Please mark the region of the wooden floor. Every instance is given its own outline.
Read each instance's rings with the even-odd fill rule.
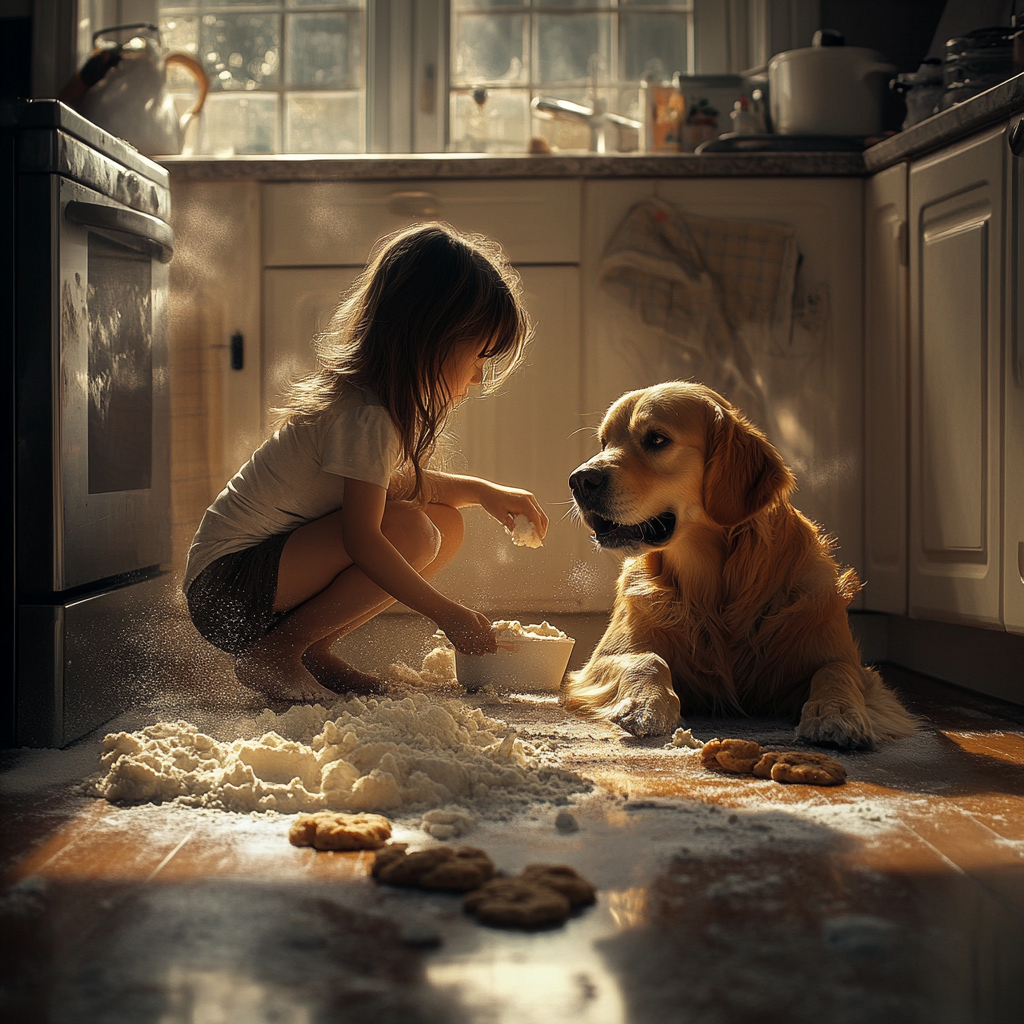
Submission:
[[[466,840],[484,847],[507,872],[537,861],[571,864],[600,886],[599,903],[558,929],[525,934],[481,927],[463,915],[457,898],[380,888],[367,876],[368,856],[296,850],[286,842],[288,820],[163,807],[118,808],[77,794],[74,781],[92,769],[95,739],[54,759],[22,752],[2,754],[0,856],[6,877],[0,895],[0,1015],[4,1020],[133,1024],[317,1024],[328,1021],[742,1023],[999,1024],[1024,1020],[1024,709],[883,666],[883,673],[927,724],[918,736],[875,752],[843,754],[850,782],[833,790],[714,775],[685,753],[570,718],[553,702],[481,697],[473,701],[561,751],[562,764],[601,784],[574,808],[581,830],[567,834],[554,828],[555,808],[541,808],[508,821],[484,821]],[[696,736],[735,735],[775,742],[792,734],[785,723],[694,721]],[[407,821],[397,837],[432,843]]]

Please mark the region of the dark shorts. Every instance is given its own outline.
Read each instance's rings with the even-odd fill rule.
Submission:
[[[252,547],[222,556],[205,568],[189,585],[186,596],[190,616],[197,629],[204,638],[222,650],[234,655],[244,654],[284,616],[273,611],[281,552],[291,533],[283,533],[271,537]]]

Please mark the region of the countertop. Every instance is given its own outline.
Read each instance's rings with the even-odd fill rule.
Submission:
[[[486,154],[361,154],[345,156],[297,155],[220,157],[167,157],[160,160],[172,179],[193,181],[240,180],[275,181],[316,181],[489,178],[538,178],[803,177],[858,176],[874,173],[899,162],[922,156],[1024,110],[1024,75],[1020,75],[869,148],[862,153],[840,152],[801,153],[611,154],[490,155]]]
[[[874,173],[901,161],[919,157],[1024,111],[1024,75],[1018,75],[983,93],[936,115],[866,150],[863,155],[866,173]]]
[[[865,170],[861,153],[825,153],[668,155],[658,154],[570,154],[496,156],[485,154],[361,154],[348,156],[300,155],[185,158],[161,158],[172,179],[196,181],[235,180],[279,181],[318,181],[489,178],[505,179],[544,178],[727,177],[792,177],[861,176]]]

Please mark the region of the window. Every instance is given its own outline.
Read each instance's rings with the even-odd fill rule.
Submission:
[[[162,40],[167,49],[188,52],[202,63],[210,82],[210,90],[193,144],[194,154],[353,153],[365,151],[365,0],[340,4],[315,0],[206,0],[190,3],[161,0],[159,10]],[[175,66],[169,67],[169,86],[182,106],[192,93],[191,77]]]
[[[524,150],[532,133],[542,134],[563,148],[588,148],[590,131],[582,123],[533,121],[530,104],[534,96],[543,95],[590,104],[595,98],[604,100],[609,110],[632,117],[638,116],[638,89],[640,80],[669,81],[674,72],[691,73],[694,66],[693,4],[689,2],[639,2],[635,0],[521,0],[517,4],[490,0],[452,0],[450,149],[498,152]]]
[[[540,95],[588,103],[596,97],[613,112],[636,117],[640,80],[669,80],[674,72],[717,74],[753,66],[816,24],[817,0],[393,0],[155,0],[164,46],[196,56],[206,71],[212,87],[201,117],[188,129],[185,155],[469,151],[523,152],[535,133],[564,149],[589,148],[589,132],[583,123],[541,121],[531,115],[531,100]],[[136,21],[140,8],[136,0],[77,0],[78,66],[88,57],[93,29]],[[181,66],[169,67],[169,86],[182,112],[195,94],[192,79]]]

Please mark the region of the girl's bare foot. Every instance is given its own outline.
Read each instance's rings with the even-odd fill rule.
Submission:
[[[321,685],[299,661],[284,657],[278,652],[256,648],[235,658],[234,673],[240,683],[273,699],[301,703],[332,703],[336,700],[337,694]]]
[[[316,681],[336,694],[352,692],[359,694],[379,694],[384,692],[384,683],[379,677],[358,670],[340,658],[313,645],[302,654],[302,663]]]

